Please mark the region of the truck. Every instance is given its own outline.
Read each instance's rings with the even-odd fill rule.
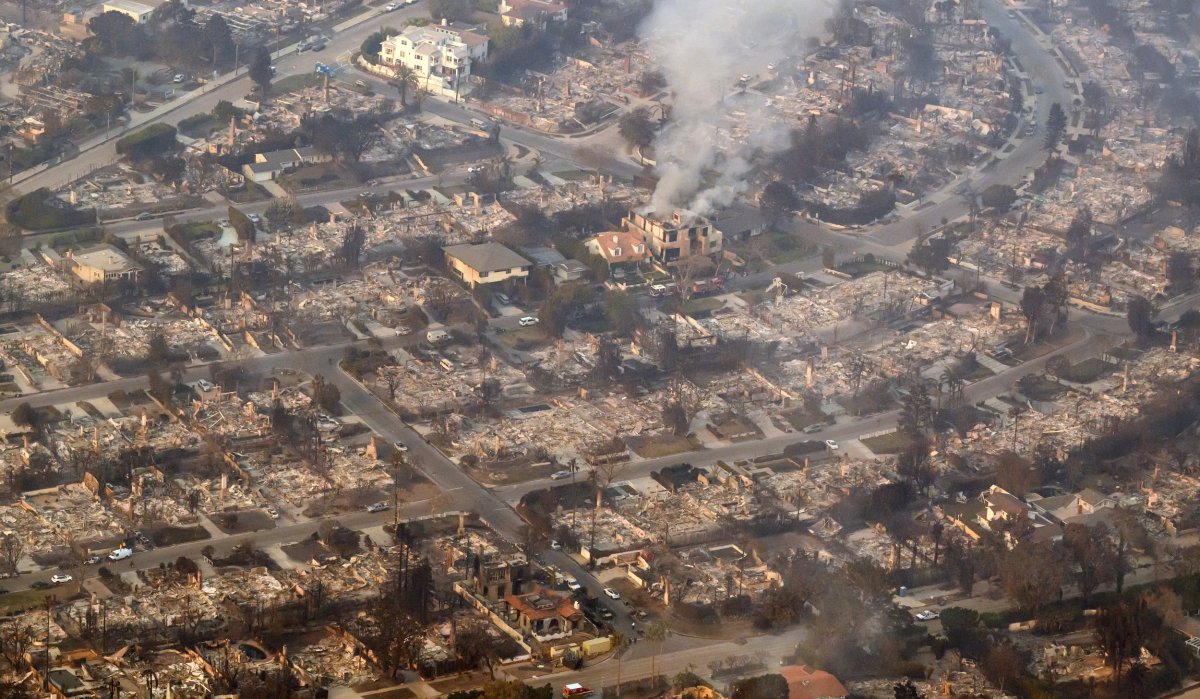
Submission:
[[[674,282],[667,282],[662,284],[655,284],[650,287],[650,295],[655,298],[671,296],[676,294],[678,289]]]
[[[723,278],[715,275],[713,278],[697,280],[691,283],[690,290],[693,297],[719,293],[723,291],[725,286],[725,282]]]

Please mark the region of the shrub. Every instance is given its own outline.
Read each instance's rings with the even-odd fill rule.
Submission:
[[[48,230],[81,226],[94,222],[94,214],[90,211],[83,211],[67,208],[58,200],[48,188],[41,188],[9,202],[6,208],[6,214],[8,222],[27,230]]]

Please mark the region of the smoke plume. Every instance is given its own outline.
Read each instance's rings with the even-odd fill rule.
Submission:
[[[668,126],[658,135],[655,145],[659,182],[650,205],[660,215],[681,207],[703,214],[729,203],[746,187],[746,179],[760,158],[785,148],[792,121],[770,116],[770,99],[752,89],[742,91],[738,86],[741,75],[762,76],[772,62],[780,69],[791,69],[783,62],[803,51],[807,37],[818,35],[833,12],[832,0],[659,0],[640,29],[643,44],[654,57],[674,95]],[[745,134],[731,139],[734,129]]]

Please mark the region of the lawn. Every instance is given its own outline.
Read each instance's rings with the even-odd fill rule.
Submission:
[[[708,297],[689,299],[682,307],[684,313],[690,315],[710,313],[723,307],[724,302],[715,298]]]
[[[1116,366],[1097,358],[1090,358],[1073,365],[1070,369],[1062,378],[1075,383],[1090,383],[1100,378],[1116,368]]]
[[[894,454],[898,453],[911,445],[912,441],[911,436],[899,431],[861,440],[862,444],[874,453],[878,455]]]
[[[538,326],[524,327],[494,335],[497,341],[509,349],[520,351],[532,351],[546,346],[551,343],[551,338],[539,324]]]
[[[287,76],[272,84],[269,92],[271,96],[278,96],[310,87],[315,87],[323,84],[323,76],[315,72]],[[252,94],[247,97],[253,102],[257,97],[257,94]]]
[[[1054,400],[1067,390],[1061,385],[1044,377],[1028,376],[1017,383],[1022,394],[1032,400],[1045,401]]]
[[[659,435],[643,437],[631,437],[626,440],[627,446],[641,458],[655,458],[696,451],[703,449],[702,444],[693,437],[678,437],[671,435]]]
[[[43,590],[23,590],[0,596],[0,614],[8,615],[17,612],[43,607],[45,599],[50,596],[54,597],[56,601],[61,602],[74,598],[80,593],[80,586],[78,582],[73,582],[53,587]]]

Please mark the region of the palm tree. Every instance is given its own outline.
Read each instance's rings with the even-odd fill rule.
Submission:
[[[651,680],[652,682],[658,678],[657,665],[657,658],[661,654],[663,645],[667,637],[671,635],[670,629],[666,625],[657,621],[647,626],[644,636],[647,640],[657,644],[655,652],[652,656],[651,666]]]
[[[394,85],[399,92],[400,99],[402,107],[407,107],[407,97],[408,87],[415,82],[416,74],[412,68],[405,65],[400,65],[395,69],[396,79]]]
[[[960,396],[963,387],[964,381],[952,367],[946,367],[943,371],[939,381],[945,388],[948,395],[948,399],[947,408],[953,408],[956,402],[956,398]]]
[[[624,644],[626,639],[625,635],[619,631],[615,630],[610,634],[610,638],[615,648],[615,653],[617,661],[616,688],[615,696],[619,697],[621,693],[621,684],[622,654]]]

